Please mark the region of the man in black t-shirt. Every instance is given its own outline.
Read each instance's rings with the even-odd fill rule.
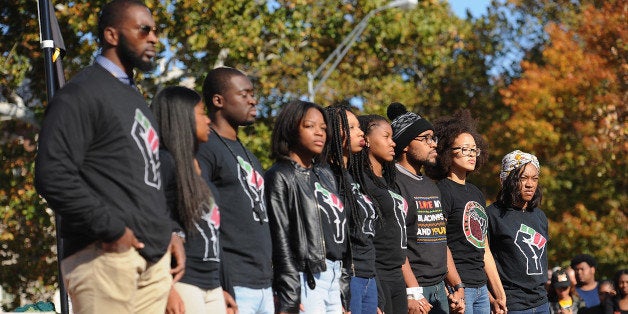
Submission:
[[[410,311],[418,311],[422,313],[435,313],[464,312],[464,289],[447,245],[446,223],[441,206],[440,191],[431,179],[422,175],[421,171],[424,165],[435,164],[437,155],[436,151],[437,141],[431,123],[412,112],[408,112],[404,106],[394,102],[388,108],[388,117],[392,120],[393,138],[396,144],[395,150],[397,174],[396,181],[402,195],[409,203],[408,214],[406,218],[407,244],[408,249],[406,263],[402,268],[408,292],[408,307]],[[456,291],[448,297],[445,285],[445,279]]]
[[[257,101],[253,92],[253,85],[246,75],[234,68],[221,67],[209,71],[203,85],[203,97],[213,124],[209,141],[200,145],[197,157],[204,178],[214,184],[218,190],[221,221],[222,263],[230,282],[223,283],[226,289],[232,284],[239,313],[249,313],[270,314],[274,313],[272,289],[272,244],[264,196],[264,182],[261,164],[255,156],[239,142],[237,132],[239,127],[254,123],[257,113],[256,109]]]

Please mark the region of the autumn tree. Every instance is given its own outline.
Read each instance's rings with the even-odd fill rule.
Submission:
[[[154,14],[157,25],[162,31],[157,71],[149,73],[138,73],[136,79],[148,100],[163,86],[182,83],[199,91],[206,72],[219,64],[244,70],[254,81],[259,101],[259,122],[241,131],[242,141],[255,152],[266,168],[273,162],[268,158],[270,133],[274,117],[283,104],[292,99],[303,97],[307,94],[307,72],[315,70],[362,18],[372,10],[385,4],[386,0],[368,1],[255,1],[233,0],[228,1],[148,0],[147,4]],[[424,1],[414,10],[389,9],[374,15],[362,35],[317,94],[315,101],[325,106],[337,101],[352,99],[361,103],[365,111],[383,113],[387,104],[393,101],[400,101],[431,118],[464,105],[480,112],[489,102],[490,89],[479,38],[473,33],[471,24],[454,16],[446,3],[438,1]],[[0,5],[1,56],[0,101],[23,105],[31,112],[29,120],[12,117],[1,125],[0,151],[3,160],[0,181],[0,227],[3,289],[18,297],[7,309],[26,301],[50,299],[49,293],[57,278],[52,213],[32,188],[33,164],[38,127],[45,107],[45,91],[42,55],[39,45],[36,2],[23,0],[12,0],[11,5]],[[82,67],[93,62],[98,49],[94,34],[100,8],[106,1],[56,1],[55,7],[68,53],[63,61],[69,79]]]
[[[510,86],[501,91],[505,104],[512,112],[504,122],[493,126],[488,136],[493,144],[495,154],[499,157],[516,148],[535,153],[542,162],[542,184],[544,188],[544,207],[551,221],[550,229],[551,243],[548,254],[552,265],[562,265],[577,253],[586,252],[595,255],[601,263],[600,270],[607,275],[613,270],[628,263],[628,257],[625,253],[628,243],[626,236],[627,179],[626,154],[628,150],[626,116],[628,64],[627,32],[625,27],[628,8],[623,1],[605,1],[601,3],[588,3],[572,13],[565,23],[551,22],[545,27],[549,42],[540,49],[541,54],[538,60],[525,60],[521,63],[522,73]]]

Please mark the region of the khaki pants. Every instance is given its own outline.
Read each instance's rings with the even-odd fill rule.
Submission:
[[[72,303],[73,313],[164,313],[172,280],[170,273],[170,253],[168,252],[156,263],[150,264],[134,249],[121,253],[110,253],[102,251],[97,245],[92,244],[84,249],[62,260],[61,265],[64,282]]]
[[[210,290],[205,290],[189,284],[177,282],[174,285],[175,290],[177,291],[184,303],[186,313],[205,314],[226,314],[226,306],[222,288],[220,287]]]

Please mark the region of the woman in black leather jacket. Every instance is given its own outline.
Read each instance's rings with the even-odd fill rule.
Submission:
[[[265,188],[266,202],[268,207],[273,245],[274,289],[277,295],[276,310],[280,313],[298,313],[302,310],[306,313],[340,313],[342,309],[340,297],[339,280],[341,273],[341,262],[346,250],[346,218],[343,205],[336,193],[337,187],[331,171],[320,164],[328,135],[325,114],[321,107],[313,103],[302,101],[293,101],[285,106],[277,118],[272,134],[272,155],[277,161],[265,174]]]
[[[339,186],[339,192],[347,213],[349,234],[348,249],[343,265],[344,276],[341,280],[341,286],[344,310],[353,314],[375,314],[377,310],[377,285],[375,275],[375,249],[373,243],[375,224],[380,214],[371,200],[361,189],[364,185],[360,178],[353,177],[350,173],[350,168],[359,171],[363,166],[356,154],[362,151],[365,144],[364,133],[360,128],[358,119],[347,104],[341,103],[325,108],[329,120],[328,127],[331,131],[327,146],[327,160]]]

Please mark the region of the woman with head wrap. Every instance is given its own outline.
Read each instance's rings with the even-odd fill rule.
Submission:
[[[531,154],[516,150],[504,156],[500,174],[501,188],[497,196],[496,202],[487,208],[487,214],[489,221],[489,228],[488,233],[490,246],[506,295],[508,313],[549,313],[549,307],[546,289],[543,287],[547,281],[547,254],[546,245],[548,237],[548,221],[543,211],[538,208],[543,194],[539,185],[539,174],[540,166],[537,157]]]

